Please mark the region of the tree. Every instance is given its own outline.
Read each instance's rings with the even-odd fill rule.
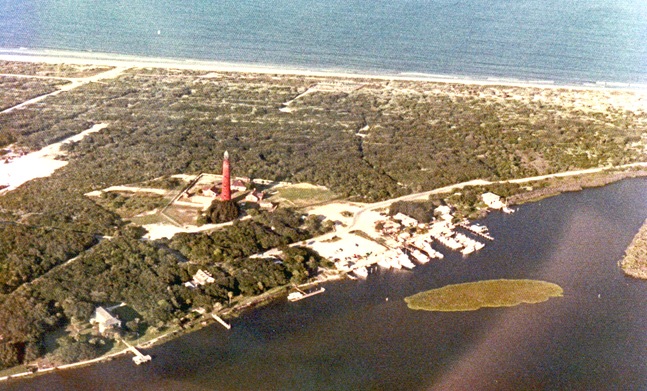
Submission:
[[[19,354],[19,350],[15,344],[9,343],[0,343],[0,369],[7,368],[18,365],[20,363]]]
[[[206,212],[206,222],[209,223],[217,224],[231,221],[237,218],[239,214],[239,208],[236,202],[232,200],[223,201],[219,200],[214,200]]]

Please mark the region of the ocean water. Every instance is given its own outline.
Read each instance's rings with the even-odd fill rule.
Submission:
[[[206,60],[297,68],[385,74],[417,73],[475,78],[507,78],[528,81],[538,80],[580,84],[602,82],[647,85],[647,1],[638,0],[342,0],[317,1],[313,0],[176,0],[142,1],[47,0],[31,1],[0,0],[0,54],[21,49],[93,52],[153,57]]]

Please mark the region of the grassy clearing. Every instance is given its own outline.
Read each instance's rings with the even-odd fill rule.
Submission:
[[[281,187],[276,189],[277,193],[274,197],[288,201],[298,207],[303,207],[333,200],[338,197],[334,193],[329,190],[322,187],[314,186],[305,186],[300,184],[298,185]]]
[[[423,292],[407,297],[405,301],[410,309],[419,310],[451,312],[449,311],[471,311],[486,307],[509,307],[518,305],[522,303],[538,303],[546,301],[552,297],[560,297],[564,294],[561,287],[552,283],[534,280],[516,280],[498,279],[450,285],[444,287]]]
[[[168,220],[158,214],[152,214],[154,215],[149,215],[134,217],[129,220],[135,224],[140,225],[155,224],[164,223],[168,223]]]

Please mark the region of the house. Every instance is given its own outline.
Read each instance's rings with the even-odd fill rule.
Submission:
[[[245,180],[238,179],[234,179],[236,180],[233,180],[230,186],[231,186],[231,190],[236,191],[243,191],[247,189],[247,183],[249,183],[249,181],[245,182]]]
[[[209,272],[203,271],[201,268],[193,277],[193,281],[192,281],[194,285],[206,285],[206,284],[215,282],[215,280]]]
[[[501,197],[493,193],[489,192],[482,194],[482,199],[485,204],[489,207],[496,209],[500,209],[503,207],[503,203],[501,201]]]
[[[506,206],[504,202],[502,202],[501,197],[493,193],[489,192],[482,194],[482,199],[485,204],[489,207],[495,209],[502,209]]]
[[[418,221],[415,219],[409,216],[402,213],[397,213],[397,214],[393,216],[394,220],[399,220],[402,224],[402,225],[410,227],[414,227],[418,225]]]
[[[502,201],[501,197],[491,192],[486,193],[482,194],[482,200],[489,208],[501,210],[506,213],[512,213],[513,211],[512,209],[508,208],[508,206]]]
[[[278,203],[276,204],[266,200],[260,200],[258,203],[261,208],[269,210],[270,212],[275,210],[278,206]]]
[[[436,207],[434,211],[434,215],[438,216],[441,220],[447,221],[451,221],[453,217],[452,214],[452,210],[450,206],[445,205],[441,205],[437,207]]]
[[[257,203],[263,200],[265,196],[265,192],[258,192],[258,191],[254,189],[246,196],[244,200],[247,202],[255,202]]]
[[[211,197],[217,197],[218,195],[218,190],[216,186],[214,185],[210,185],[212,186],[206,186],[201,189],[204,196]]]
[[[99,332],[103,334],[107,330],[121,327],[121,321],[110,314],[107,310],[102,307],[97,307],[95,310],[94,316],[90,319],[90,323],[98,325]]]

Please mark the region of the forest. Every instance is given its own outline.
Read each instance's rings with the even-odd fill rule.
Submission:
[[[284,246],[322,233],[328,227],[315,217],[305,218],[301,211],[280,208],[272,213],[265,212],[208,234],[180,234],[169,240],[141,241],[142,232],[112,211],[123,207],[136,212],[140,206],[123,195],[108,195],[96,201],[83,194],[116,185],[139,184],[176,174],[217,173],[223,151],[230,151],[234,176],[320,185],[349,200],[371,202],[478,178],[496,180],[646,160],[647,113],[611,103],[617,99],[631,99],[630,92],[565,90],[368,79],[353,79],[353,88],[344,87],[345,80],[329,77],[247,74],[160,69],[129,69],[114,79],[84,85],[23,108],[0,114],[0,151],[13,143],[33,151],[86,130],[96,123],[108,123],[108,127],[64,148],[68,165],[47,178],[35,179],[0,197],[0,368],[30,361],[45,353],[45,335],[88,319],[95,306],[125,301],[134,308],[148,328],[178,323],[191,306],[228,305],[232,295],[254,295],[285,283],[303,281],[326,261],[305,249]],[[6,106],[58,87],[60,79],[23,79],[1,76],[0,101]],[[2,62],[0,73],[63,77],[84,77],[109,68],[17,64]],[[59,346],[64,357],[85,357],[100,353],[99,342],[78,337]],[[217,283],[193,290],[183,286],[200,267],[212,273]],[[273,247],[284,247],[284,259],[248,258]],[[475,193],[464,192],[462,203],[474,202]],[[319,84],[327,86],[293,100]],[[162,200],[151,198],[148,202],[159,206]],[[419,214],[426,211],[414,205]]]
[[[176,235],[173,239],[154,242],[139,240],[143,232],[132,226],[124,226],[111,239],[105,238],[62,267],[52,267],[58,259],[33,261],[35,268],[46,262],[41,268],[49,272],[43,276],[42,270],[24,272],[21,277],[41,275],[17,286],[13,280],[6,281],[5,295],[0,295],[0,319],[3,325],[1,333],[3,337],[0,347],[1,368],[15,365],[46,353],[45,340],[48,334],[62,327],[87,324],[97,306],[124,302],[138,314],[140,319],[130,332],[151,327],[162,329],[171,325],[178,325],[193,307],[201,307],[211,311],[216,304],[228,306],[232,298],[254,296],[273,288],[291,283],[299,284],[316,275],[320,266],[331,265],[309,249],[286,245],[326,232],[315,215],[306,217],[292,210],[280,209],[273,213],[261,211],[252,219],[238,222],[228,228],[210,233]],[[86,333],[78,333],[72,339],[54,351],[53,360],[60,362],[72,361],[82,353],[84,358],[101,354],[102,350],[95,338],[88,338]],[[200,268],[207,271],[215,278],[216,282],[197,288],[191,288],[184,286]],[[277,247],[283,249],[281,258],[249,258],[249,256]],[[19,265],[8,264],[17,269],[32,260],[16,250],[11,257],[25,257]],[[47,253],[48,248],[43,248],[40,253]],[[50,256],[57,255],[54,247]],[[35,248],[27,243],[24,248]],[[71,239],[68,247],[75,243]],[[90,244],[81,242],[78,246]]]

